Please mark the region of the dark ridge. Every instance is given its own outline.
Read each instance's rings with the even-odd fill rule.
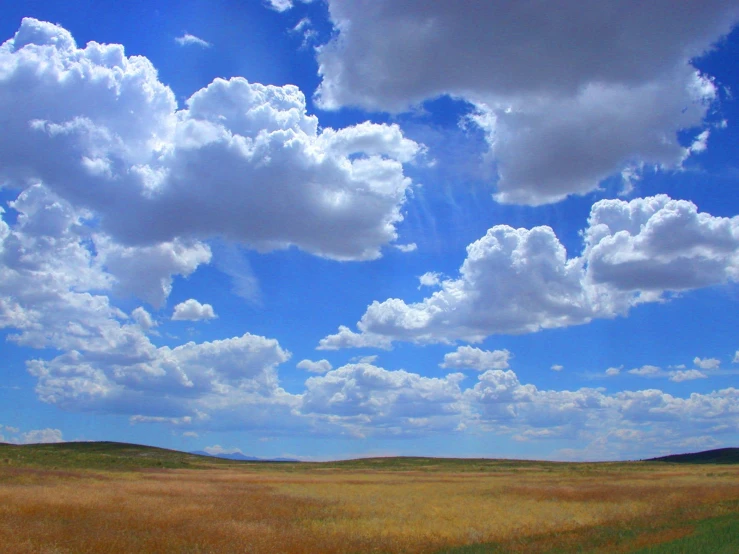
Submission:
[[[739,448],[723,448],[693,453],[679,454],[653,458],[645,460],[649,462],[689,463],[698,464],[739,464]]]
[[[89,442],[68,442],[45,444],[32,444],[22,445],[0,444],[0,461],[3,465],[60,468],[118,469],[123,470],[133,469],[180,468],[204,468],[226,463],[239,463],[231,461],[194,455],[174,450],[150,446],[106,441]]]

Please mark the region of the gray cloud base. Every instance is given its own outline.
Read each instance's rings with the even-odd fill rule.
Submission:
[[[501,2],[427,2],[419,0],[327,0],[336,35],[317,51],[322,82],[316,96],[322,107],[357,106],[372,110],[396,112],[445,94],[464,99],[476,106],[478,113],[472,117],[487,132],[498,180],[496,198],[499,202],[538,205],[594,190],[600,181],[623,170],[637,171],[643,164],[676,169],[692,151],[678,142],[677,131],[701,126],[716,92],[709,78],[697,74],[690,61],[706,52],[739,18],[737,1],[719,0],[675,6],[674,1],[628,2],[611,0],[586,4],[575,0],[553,3]]]

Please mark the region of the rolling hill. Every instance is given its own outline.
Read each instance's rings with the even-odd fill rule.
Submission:
[[[661,457],[653,458],[645,461],[654,462],[685,463],[698,464],[739,464],[739,448],[722,448],[717,449],[692,453],[670,455]]]

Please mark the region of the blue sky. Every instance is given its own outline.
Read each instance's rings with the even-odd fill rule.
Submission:
[[[739,434],[739,290],[738,99],[739,4],[715,1],[676,10],[672,2],[546,5],[427,4],[416,0],[181,2],[177,3],[3,2],[0,26],[0,206],[0,441],[117,440],[189,450],[322,459],[377,455],[481,456],[560,459],[629,459],[738,444]]]

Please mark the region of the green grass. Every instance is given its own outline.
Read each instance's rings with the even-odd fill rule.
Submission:
[[[634,551],[634,554],[735,554],[739,552],[739,514],[735,513],[712,518],[697,522],[692,534],[684,538]]]

